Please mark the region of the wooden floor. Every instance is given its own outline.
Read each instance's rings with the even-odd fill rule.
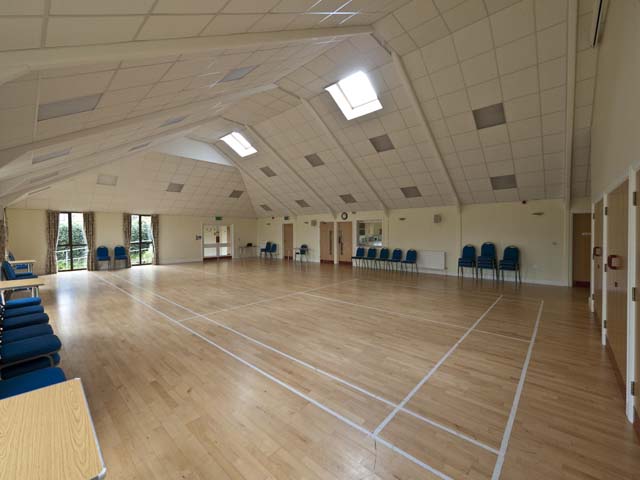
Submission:
[[[341,266],[245,260],[155,267],[147,266],[112,272],[74,272],[45,277],[47,284],[41,291],[46,308],[63,343],[62,366],[70,377],[82,377],[111,479],[483,479],[640,479],[640,446],[624,416],[624,405],[597,327],[587,312],[586,290],[526,285],[520,288],[443,277],[364,271]]]

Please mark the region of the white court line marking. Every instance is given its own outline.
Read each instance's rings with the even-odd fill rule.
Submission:
[[[498,302],[503,298],[501,294],[495,301],[462,336],[436,364],[408,394],[402,401],[378,426],[374,431],[374,435],[378,435],[417,392],[431,377],[476,327],[485,317]]]
[[[249,341],[286,358],[307,368],[315,372],[353,389],[363,394],[381,402],[393,408],[397,408],[398,404],[339,377],[296,357],[292,356],[222,323],[206,316],[211,314],[196,314],[195,316],[180,320],[175,320],[181,323],[190,319],[201,318],[241,337]],[[497,455],[498,450],[473,438],[439,423],[429,419],[403,406],[402,411],[424,422],[441,429],[457,437],[476,445]],[[190,309],[170,300],[163,296],[152,291],[139,286],[126,279],[121,279],[131,284],[135,287],[148,292],[177,306],[189,311]]]
[[[139,303],[161,315],[177,326],[185,330],[255,371],[294,394],[300,397],[349,426],[378,442],[443,480],[453,480],[452,478],[413,456],[386,440],[356,423],[291,386],[253,364],[214,342],[207,337],[190,328],[136,297],[125,290],[99,276],[95,276],[101,281],[120,291]]]
[[[305,292],[299,292],[303,294],[333,302],[340,303],[363,308],[370,309],[393,315],[414,319],[458,329],[465,330],[469,327],[467,327],[453,324],[424,318],[417,315],[407,314],[361,304],[358,304],[346,301],[309,293]],[[519,341],[529,342],[529,340],[525,340],[518,338],[506,335],[491,332],[483,330],[475,330],[484,334],[498,336],[512,340]]]
[[[492,480],[498,480],[500,476],[507,450],[511,434],[515,420],[520,399],[523,389],[536,338],[545,300],[541,300],[538,315],[534,329],[521,374],[516,391],[506,428],[504,432],[499,454],[493,471]]]

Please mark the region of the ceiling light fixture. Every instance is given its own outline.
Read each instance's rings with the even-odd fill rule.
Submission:
[[[243,78],[247,75],[257,67],[257,65],[253,65],[255,66],[250,66],[238,68],[232,70],[223,77],[219,82],[226,82],[239,80]]]
[[[46,120],[80,113],[94,110],[101,99],[102,94],[97,94],[79,97],[43,104],[38,107],[38,121],[42,121]]]
[[[383,108],[372,85],[368,76],[363,71],[359,71],[326,88],[348,121],[378,110]]]
[[[118,180],[118,176],[109,175],[105,174],[99,174],[97,178],[97,183],[98,185],[109,186],[114,186],[116,185]]]
[[[62,157],[67,155],[71,152],[72,148],[71,147],[67,148],[68,149],[52,152],[47,153],[33,157],[32,164],[36,164],[44,162],[53,159]]]
[[[221,138],[221,140],[227,144],[231,148],[241,157],[245,157],[257,153],[257,151],[241,133],[237,132],[233,132]]]
[[[187,116],[180,116],[182,117],[177,117],[166,120],[163,124],[160,125],[160,129],[162,127],[173,125],[181,122],[187,118]]]

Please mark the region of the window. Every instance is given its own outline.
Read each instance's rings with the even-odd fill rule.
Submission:
[[[58,271],[63,271],[82,270],[87,268],[87,244],[83,226],[83,213],[61,212],[59,215],[59,227],[56,254]]]
[[[153,263],[154,250],[151,223],[151,216],[139,215],[131,215],[131,227],[130,256],[132,265],[147,265]]]
[[[345,116],[347,121],[373,112],[383,108],[371,83],[367,75],[363,71],[359,71],[326,88]]]
[[[367,221],[358,221],[357,225],[358,231],[358,245],[360,246],[379,247],[383,245],[383,238],[382,221],[378,220],[369,220]]]
[[[222,142],[223,141],[237,153],[241,157],[245,157],[258,152],[250,143],[241,133],[237,132],[233,132],[221,138]]]

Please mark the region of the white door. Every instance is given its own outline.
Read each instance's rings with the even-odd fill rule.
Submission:
[[[210,258],[215,258],[227,256],[231,255],[229,240],[230,242],[230,227],[225,225],[203,225],[203,256],[205,259]]]

